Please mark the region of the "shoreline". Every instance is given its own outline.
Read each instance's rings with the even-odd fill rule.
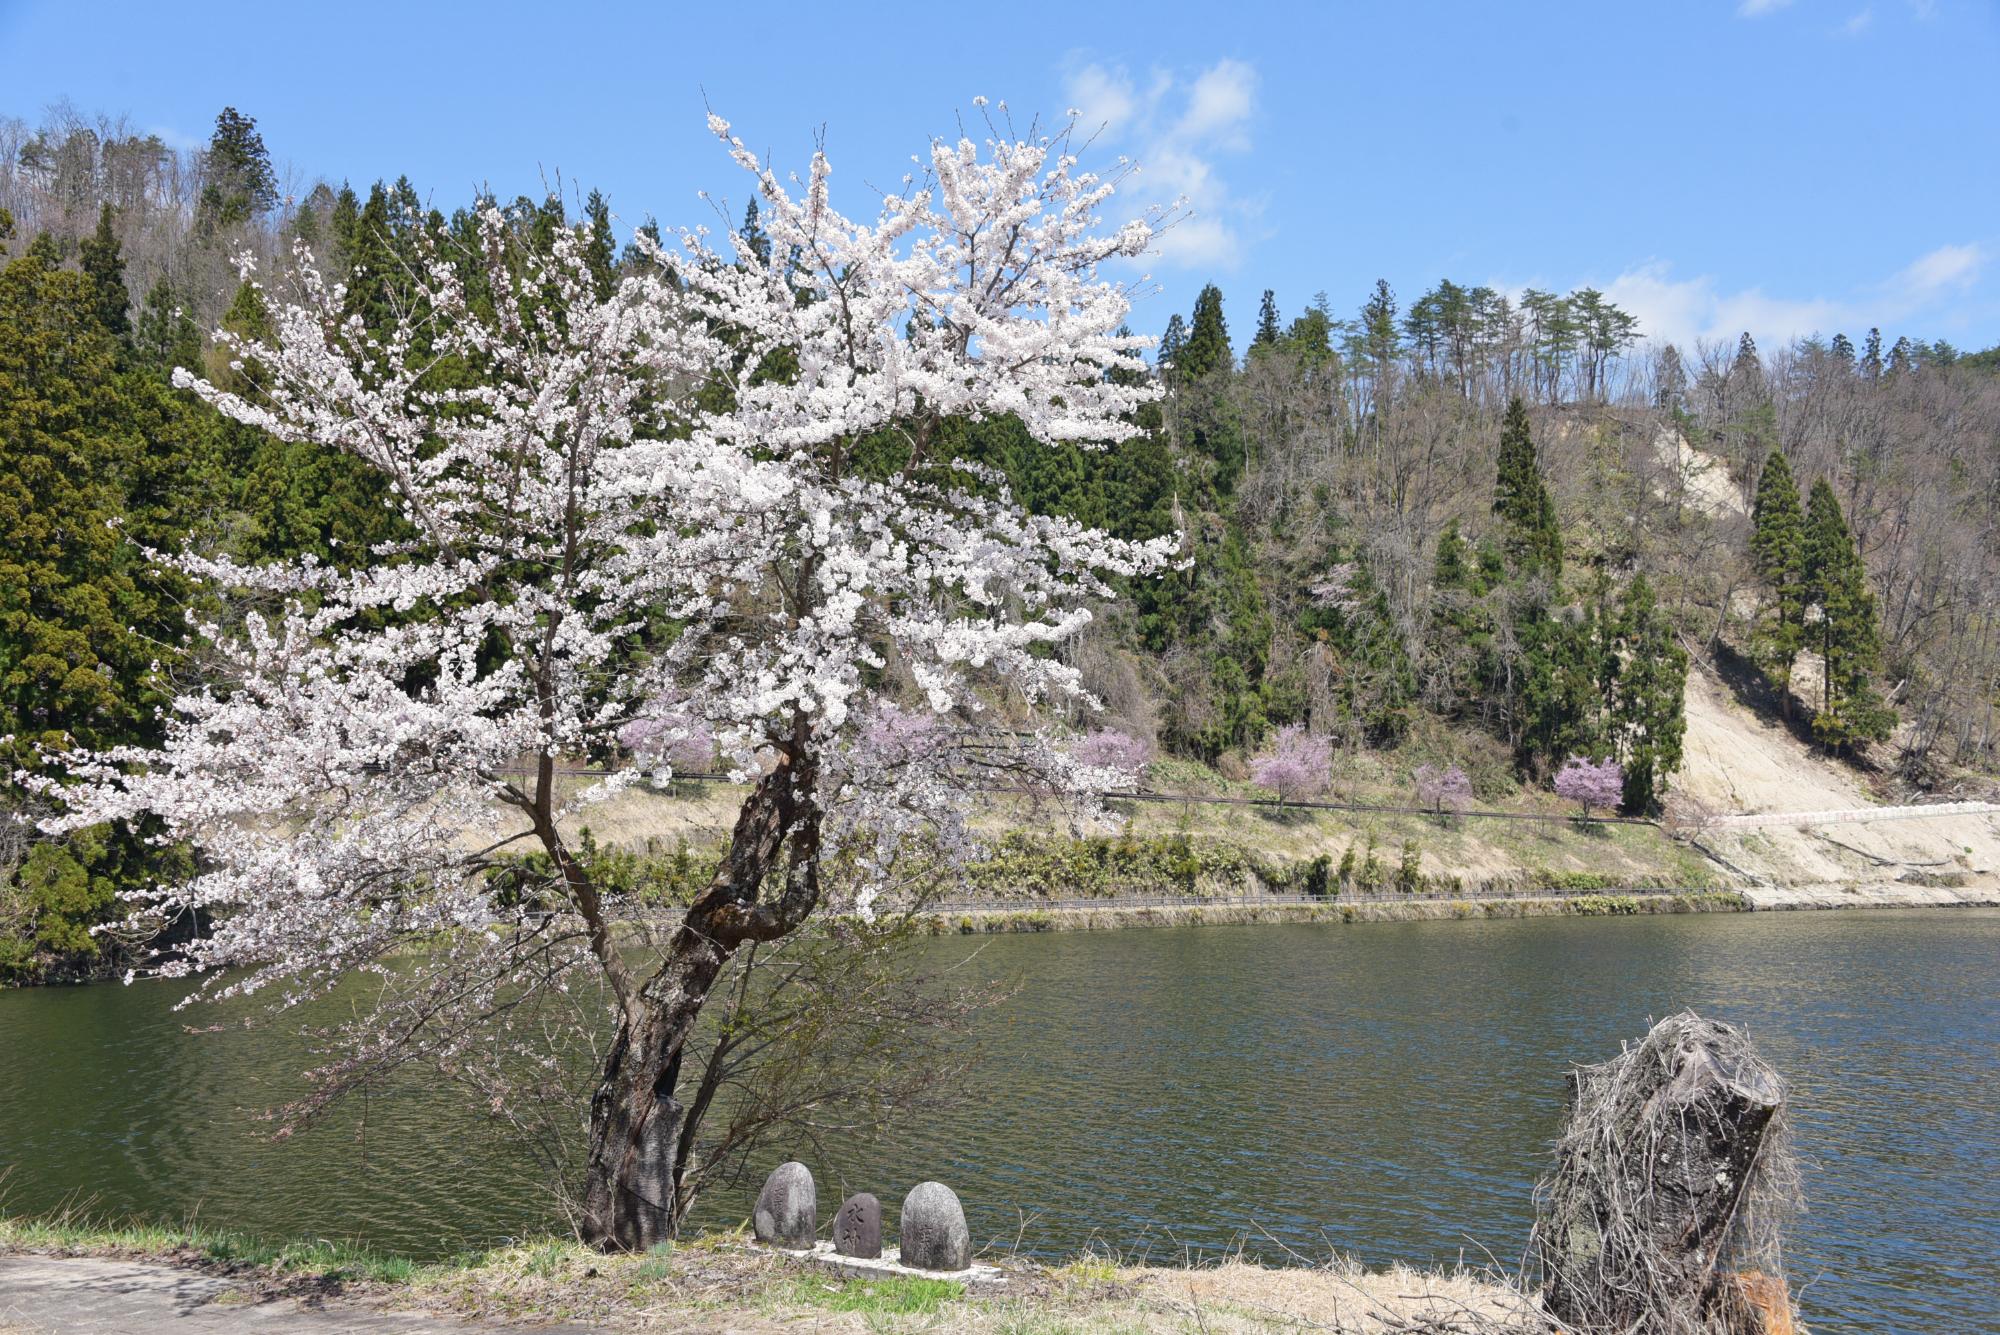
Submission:
[[[582,1332],[718,1329],[761,1335],[804,1329],[874,1335],[944,1329],[1007,1335],[1126,1335],[1135,1331],[1254,1335],[1278,1325],[1380,1335],[1424,1329],[1545,1335],[1554,1328],[1516,1278],[1492,1269],[1365,1269],[1341,1255],[1274,1269],[1230,1257],[1182,1266],[1135,1264],[1092,1251],[1053,1265],[1004,1254],[975,1257],[994,1272],[976,1285],[952,1276],[864,1277],[750,1241],[739,1231],[702,1233],[637,1254],[604,1254],[554,1235],[430,1263],[318,1240],[260,1240],[205,1228],[103,1227],[66,1220],[0,1219],[0,1332],[62,1330],[84,1309],[106,1330],[147,1329],[172,1319],[195,1317],[203,1331],[312,1333],[378,1329],[466,1332],[536,1329]]]
[[[1704,890],[1645,893],[1599,892],[1565,895],[1342,902],[1333,897],[1321,902],[1239,900],[1168,903],[1038,906],[1031,902],[927,911],[920,915],[921,930],[933,936],[1104,930],[1162,927],[1452,921],[1546,917],[1599,917],[1714,912],[1751,912],[1740,891]]]
[[[1164,927],[1501,920],[1546,917],[1612,917],[1672,914],[1908,909],[2000,908],[2000,888],[1973,889],[1881,884],[1877,885],[1817,885],[1698,890],[1608,891],[1561,895],[1343,902],[1334,897],[1321,902],[1239,900],[1172,902],[1036,905],[1031,902],[956,907],[924,913],[922,931],[933,936],[1110,930]]]
[[[1449,922],[1564,917],[1586,918],[1711,913],[2000,908],[2000,883],[1977,888],[1894,884],[1817,883],[1793,885],[1647,890],[1613,889],[1541,894],[1502,894],[1343,901],[1337,896],[1305,901],[1278,897],[1150,899],[1135,903],[1108,896],[1102,903],[1074,900],[1048,904],[1025,899],[920,910],[915,916],[919,936],[934,937],[1211,926]],[[86,986],[111,980],[118,974],[108,971],[77,976],[0,982],[0,992],[27,987]]]

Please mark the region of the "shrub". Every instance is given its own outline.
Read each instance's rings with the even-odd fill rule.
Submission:
[[[1376,890],[1381,888],[1386,880],[1385,870],[1378,856],[1374,837],[1370,835],[1368,842],[1366,855],[1357,877],[1358,885],[1364,890]]]
[[[1396,877],[1396,887],[1403,894],[1414,894],[1422,888],[1423,880],[1421,869],[1421,849],[1418,843],[1412,841],[1404,843]]]

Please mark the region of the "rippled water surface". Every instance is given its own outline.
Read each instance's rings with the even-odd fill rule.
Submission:
[[[1688,1006],[1744,1025],[1793,1083],[1808,1202],[1792,1254],[1816,1331],[2000,1330],[2000,912],[1966,911],[1151,930],[937,942],[928,949],[976,955],[972,970],[1020,982],[1017,995],[985,1018],[979,1096],[963,1112],[818,1165],[823,1203],[842,1189],[871,1189],[890,1203],[925,1176],[950,1181],[966,1200],[978,1239],[1060,1254],[1092,1243],[1160,1259],[1242,1245],[1272,1261],[1340,1249],[1368,1262],[1519,1259],[1530,1215],[1530,1191],[1562,1112],[1565,1063],[1605,1057],[1654,1018]],[[213,1009],[173,1013],[175,989],[146,985],[0,993],[0,1208],[25,1212],[86,1196],[102,1210],[185,1216],[267,1233],[322,1233],[434,1253],[543,1225],[532,1164],[488,1140],[476,1117],[421,1087],[374,1100],[319,1131],[276,1145],[250,1113],[291,1093],[300,1045],[282,1029],[188,1033],[221,1017]],[[749,1189],[708,1202],[712,1220],[747,1214]]]

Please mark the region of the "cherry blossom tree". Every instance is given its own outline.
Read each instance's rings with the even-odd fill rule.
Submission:
[[[1441,815],[1447,810],[1463,811],[1471,805],[1472,791],[1470,780],[1464,769],[1458,766],[1435,766],[1426,764],[1417,766],[1413,774],[1416,792],[1420,804]]]
[[[1146,741],[1119,730],[1106,728],[1092,730],[1077,738],[1068,748],[1069,755],[1080,765],[1104,771],[1103,789],[1127,789],[1137,787],[1146,765],[1153,759],[1153,747]]]
[[[1595,762],[1581,756],[1570,756],[1553,779],[1554,791],[1564,799],[1578,801],[1585,816],[1594,808],[1613,809],[1621,802],[1624,788],[1623,768],[1614,760]]]
[[[1326,740],[1311,736],[1303,726],[1294,724],[1279,729],[1268,749],[1251,761],[1251,774],[1256,783],[1277,793],[1281,807],[1286,801],[1308,800],[1324,792],[1331,780],[1331,754]]]
[[[533,1037],[534,998],[591,985],[607,997],[602,1071],[590,1100],[580,1228],[598,1246],[645,1249],[676,1230],[688,1119],[681,1063],[702,1005],[736,951],[794,934],[827,898],[821,867],[841,854],[840,911],[870,915],[904,838],[965,850],[965,795],[1011,778],[1083,798],[1093,777],[1038,720],[1094,703],[1053,646],[1078,634],[1115,577],[1151,573],[1171,560],[1178,540],[1133,543],[1016,505],[999,476],[947,453],[948,421],[1011,415],[1037,441],[1097,448],[1135,435],[1134,413],[1152,394],[1138,339],[1121,333],[1128,297],[1098,266],[1148,249],[1148,222],[1106,230],[1098,219],[1116,182],[1079,169],[1067,130],[939,141],[869,221],[835,210],[826,156],[783,180],[713,116],[709,126],[753,182],[768,245],[719,251],[695,228],[598,295],[580,230],[537,243],[492,208],[478,215],[476,255],[424,241],[393,331],[371,337],[306,251],[274,291],[268,341],[219,334],[246,390],[179,376],[226,415],[292,442],[352,453],[383,473],[413,536],[349,567],[154,554],[201,580],[214,601],[193,627],[209,680],[176,698],[161,746],[68,755],[53,831],[142,818],[199,850],[199,873],[138,895],[135,917],[200,914],[214,930],[148,967],[159,975],[203,975],[198,997],[270,991],[290,1005],[367,971],[376,1009],[349,1027],[302,1112],[419,1059],[460,1066]],[[669,933],[640,951],[573,834],[582,810],[643,773],[665,776],[709,746],[747,790],[721,861]],[[556,783],[566,759],[614,757],[622,746],[642,763],[579,793]],[[519,891],[519,851],[549,870],[533,895]]]
[[[635,763],[649,770],[665,768],[671,772],[700,774],[713,765],[716,752],[715,738],[705,722],[669,705],[664,705],[626,723],[618,729],[617,738]]]

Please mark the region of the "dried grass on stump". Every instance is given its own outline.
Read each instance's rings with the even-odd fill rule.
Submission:
[[[1798,1202],[1798,1177],[1787,1125],[1785,1082],[1756,1054],[1741,1030],[1685,1012],[1658,1023],[1645,1038],[1610,1061],[1576,1069],[1572,1109],[1556,1150],[1556,1168],[1538,1188],[1534,1251],[1544,1271],[1544,1301],[1552,1314],[1579,1331],[1684,1335],[1793,1330],[1783,1268],[1782,1236]]]

